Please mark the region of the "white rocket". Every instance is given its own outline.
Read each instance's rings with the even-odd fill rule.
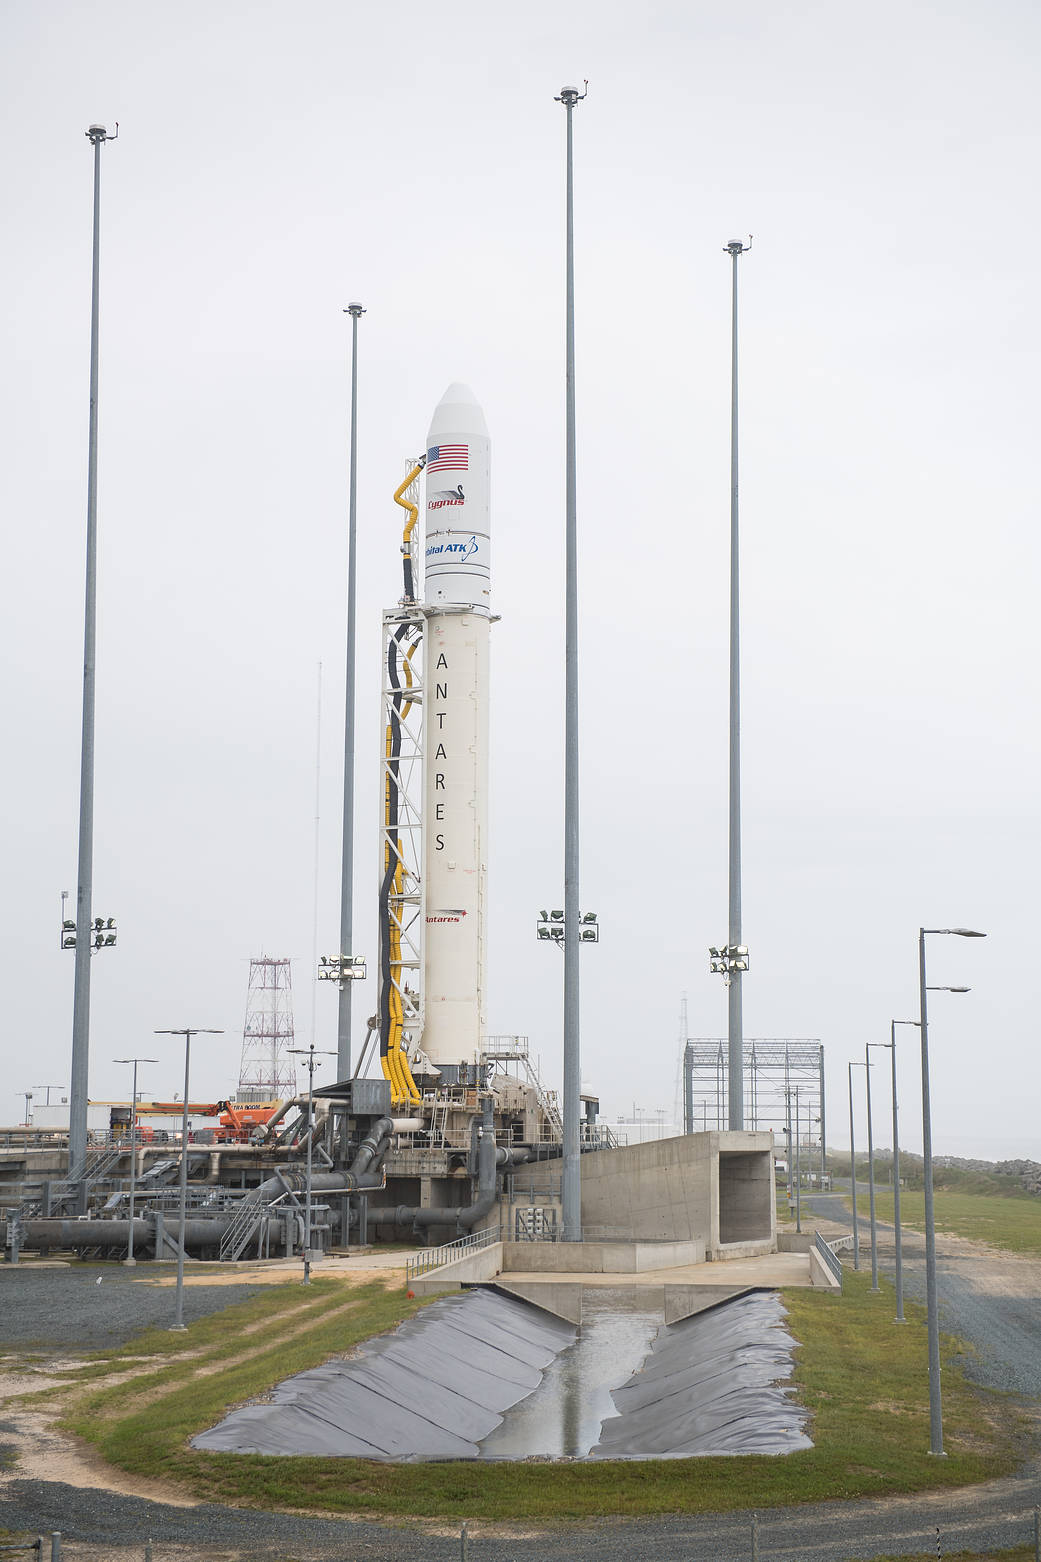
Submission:
[[[435,409],[427,440],[424,569],[424,858],[425,901],[423,1050],[435,1066],[474,1064],[485,1043],[485,942],[488,751],[488,682],[490,603],[490,441],[483,413],[468,386],[452,384]]]

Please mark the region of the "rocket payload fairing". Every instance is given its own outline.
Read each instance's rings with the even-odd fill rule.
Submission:
[[[435,1067],[475,1063],[484,1043],[485,1022],[487,794],[488,772],[488,678],[490,607],[490,440],[482,411],[468,387],[453,383],[435,409],[427,440],[424,566],[424,873],[425,889],[423,1050]]]

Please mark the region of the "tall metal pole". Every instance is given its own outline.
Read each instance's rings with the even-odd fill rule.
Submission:
[[[891,1025],[891,1074],[893,1141],[893,1181],[895,1248],[896,1321],[905,1322],[903,1303],[902,1255],[902,1236],[900,1202],[900,1180],[897,1077],[895,1034],[897,1024],[917,1025],[917,1022],[892,1020]]]
[[[852,1069],[854,1065],[851,1061],[848,1065],[850,1136],[851,1168],[851,1183],[852,1201],[854,1269],[859,1271],[859,1231],[857,1209],[857,1197],[855,1163],[854,1114],[852,1076]]]
[[[185,1069],[184,1073],[181,1154],[179,1173],[179,1226],[177,1256],[175,1319],[172,1328],[176,1330],[184,1330],[183,1311],[184,1244],[185,1239],[188,1147],[188,1118],[191,1030],[185,1030]]]
[[[343,976],[343,958],[353,954],[354,795],[356,697],[355,684],[356,606],[357,394],[358,321],[365,310],[359,302],[349,303],[345,312],[351,316],[352,328],[348,556],[348,583],[342,852],[340,941],[341,973],[338,990],[337,1081],[349,1079],[351,1075],[351,1024],[352,982]]]
[[[183,1312],[184,1253],[186,1218],[188,1146],[188,1113],[190,1066],[190,1044],[193,1034],[223,1034],[223,1030],[194,1027],[163,1030],[156,1030],[154,1034],[183,1036],[185,1040],[185,1065],[182,1122],[181,1156],[179,1172],[179,1230],[178,1237],[175,1318],[170,1330],[184,1331]]]
[[[322,664],[320,660],[317,665],[316,751],[315,760],[315,792],[313,877],[311,1002],[310,1031],[310,1043],[315,1046],[317,1037],[317,1003],[319,956],[318,952],[319,934],[319,887],[321,856],[320,849],[321,765],[322,703]]]
[[[731,951],[742,945],[741,858],[739,565],[738,434],[738,258],[749,246],[733,240],[725,247],[732,259],[732,356],[731,447],[729,748],[729,885],[728,940]],[[728,963],[728,1116],[730,1131],[744,1128],[743,1073],[742,971],[735,969],[732,955]]]
[[[930,1419],[930,1454],[944,1456],[942,1422],[938,1312],[931,1138],[931,1116],[928,1044],[927,993],[925,939],[927,934],[951,934],[962,937],[981,938],[986,934],[965,928],[943,929],[919,929],[920,1031],[922,1076],[923,1158],[925,1209],[927,1320],[929,1355]],[[961,988],[949,988],[940,990],[967,991]]]
[[[580,1105],[579,866],[578,612],[574,314],[573,169],[573,108],[585,95],[573,87],[563,87],[557,99],[566,109],[566,524],[565,699],[564,901],[563,1096],[564,1153],[562,1181],[562,1233],[564,1241],[581,1241]]]
[[[77,905],[70,1102],[69,1178],[80,1175],[86,1158],[88,1085],[93,841],[96,635],[97,528],[97,489],[100,223],[100,195],[101,145],[110,138],[104,126],[94,124],[85,132],[94,150],[93,221],[86,560]]]
[[[125,1266],[132,1267],[136,1265],[134,1254],[134,1231],[137,1151],[136,1131],[137,1109],[137,1070],[139,1062],[156,1063],[157,1058],[131,1058],[112,1060],[121,1063],[131,1062],[133,1066],[130,1135],[131,1154],[130,1159],[129,1220],[128,1254],[124,1262]]]
[[[799,1088],[797,1085],[794,1092],[795,1096],[795,1125],[796,1197],[796,1225],[797,1233],[801,1233],[801,1152],[800,1135]]]
[[[878,1292],[878,1279],[877,1236],[873,1150],[873,1131],[871,1093],[871,1066],[869,1053],[870,1043],[865,1045],[866,1096],[868,1145],[869,1189],[869,1209],[871,1252],[872,1292]]]
[[[930,1416],[930,1454],[944,1456],[943,1442],[935,1240],[931,1138],[931,1119],[925,945],[926,930],[919,930],[920,1028],[922,1083],[924,1200],[925,1206],[926,1270]]]

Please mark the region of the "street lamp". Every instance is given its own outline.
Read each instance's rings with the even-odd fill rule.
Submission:
[[[188,1115],[190,1059],[190,1043],[193,1035],[204,1034],[224,1034],[223,1029],[193,1027],[155,1030],[154,1034],[183,1036],[185,1040],[185,1063],[180,1173],[179,1180],[180,1197],[175,1316],[171,1330],[184,1330],[183,1311],[184,1247],[186,1215]]]
[[[871,1064],[869,1054],[870,1042],[865,1047],[865,1065],[868,1149],[869,1185],[869,1209],[871,1252],[872,1292],[879,1291],[878,1280],[877,1236],[873,1147],[873,1132],[870,1077]]]
[[[33,1097],[33,1092],[30,1090],[23,1092],[26,1104],[25,1113],[25,1125],[27,1128],[31,1126],[31,1104]]]
[[[853,1213],[854,1269],[859,1271],[859,1234],[855,1164],[854,1113],[852,1071],[853,1067],[866,1066],[862,1063],[850,1062],[848,1066],[850,1133],[852,1209]]]
[[[314,1132],[313,1079],[314,1069],[321,1066],[316,1060],[316,1050],[312,1042],[307,1049],[288,1049],[291,1054],[306,1057],[309,1076],[308,1109],[308,1129],[306,1143],[305,1222],[304,1247],[303,1257],[304,1271],[303,1284],[310,1284],[311,1245],[312,1179],[312,1152]],[[339,1053],[325,1052],[321,1056],[335,1056],[339,1057]]]
[[[61,1090],[67,1087],[61,1084],[39,1084],[33,1087],[34,1091],[46,1091],[45,1106],[50,1106],[50,1089]]]
[[[944,1457],[940,1379],[940,1365],[933,1192],[929,1069],[925,940],[927,935],[949,935],[977,938],[987,935],[966,928],[932,929],[919,928],[920,1025],[922,1077],[923,1157],[925,1212],[927,1308],[927,1322],[929,1357],[930,1423],[930,1454]]]
[[[136,1134],[137,1090],[137,1067],[140,1062],[157,1063],[157,1058],[117,1058],[113,1062],[133,1065],[130,1135],[131,1148],[130,1161],[129,1222],[128,1254],[123,1263],[127,1266],[135,1266],[134,1249],[134,1224],[137,1149]],[[187,1083],[184,1099],[187,1103]]]
[[[902,1238],[900,1204],[900,1178],[897,1080],[895,1040],[895,1029],[897,1025],[917,1025],[918,1021],[893,1019],[891,1023],[891,1043],[876,1043],[871,1045],[888,1046],[891,1051],[891,1081],[893,1136],[893,1179],[895,1254],[896,1322],[906,1322],[903,1309],[902,1258]]]

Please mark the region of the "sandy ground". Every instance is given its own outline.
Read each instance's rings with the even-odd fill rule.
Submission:
[[[0,1443],[7,1448],[9,1464],[0,1470],[0,1502],[6,1485],[14,1479],[59,1482],[81,1489],[103,1490],[189,1508],[197,1504],[168,1482],[133,1478],[105,1464],[92,1448],[55,1427],[62,1408],[58,1399],[30,1405],[21,1402],[23,1396],[61,1385],[67,1372],[85,1363],[55,1351],[27,1369],[22,1355],[0,1356]],[[215,1273],[207,1266],[185,1268],[184,1286],[283,1284],[301,1273],[300,1261],[268,1261]],[[346,1290],[374,1279],[386,1279],[396,1271],[403,1272],[411,1252],[325,1258],[313,1267],[313,1274],[344,1280]],[[177,1282],[175,1274],[143,1268],[132,1277],[133,1284],[171,1286]],[[95,1383],[119,1382],[118,1372]]]
[[[58,1384],[76,1362],[55,1350],[30,1367],[13,1355],[0,1360],[0,1442],[15,1461],[0,1470],[0,1508],[14,1483],[53,1482],[54,1507],[36,1509],[41,1528],[63,1528],[62,1556],[76,1562],[138,1562],[146,1556],[143,1536],[157,1532],[136,1501],[165,1505],[149,1511],[163,1537],[151,1548],[152,1562],[180,1562],[205,1556],[208,1562],[241,1562],[317,1558],[387,1562],[409,1553],[418,1560],[460,1556],[459,1529],[448,1524],[410,1526],[407,1535],[386,1527],[313,1516],[272,1515],[200,1506],[170,1483],[133,1478],[108,1467],[89,1448],[55,1428],[59,1401],[32,1406],[19,1402],[20,1396]],[[942,1522],[950,1545],[962,1525],[961,1542],[981,1556],[995,1546],[1025,1543],[1035,1485],[1022,1477],[967,1491],[762,1514],[761,1556],[782,1562],[793,1553],[832,1562],[837,1558],[932,1550],[935,1523]],[[485,1525],[471,1525],[471,1557],[573,1562],[580,1557],[619,1562],[650,1554],[660,1562],[711,1555],[740,1562],[747,1556],[746,1515],[614,1522],[553,1532]],[[941,1290],[970,1323],[978,1316],[987,1336],[1002,1347],[992,1362],[981,1359],[980,1378],[1000,1383],[1003,1362],[1014,1362],[1023,1373],[1025,1340],[1033,1340],[1041,1394],[1041,1354],[1036,1352],[1041,1291],[1041,1259],[996,1252],[964,1239],[938,1235]],[[357,1284],[404,1268],[408,1253],[324,1259],[319,1272]],[[75,1513],[77,1493],[110,1494],[120,1510],[119,1537],[73,1540],[69,1533],[90,1534],[90,1520]],[[284,1283],[300,1264],[247,1265],[222,1275],[188,1269],[186,1285]],[[910,1295],[921,1272],[923,1238],[904,1228],[905,1274]],[[879,1258],[885,1274],[892,1276],[892,1230],[879,1232]],[[843,1225],[815,1215],[812,1222],[826,1237],[840,1234]],[[144,1284],[171,1284],[173,1275],[139,1277]],[[200,1530],[190,1542],[179,1531],[190,1525]],[[867,1240],[861,1250],[862,1268],[871,1264]],[[1015,1385],[1032,1397],[1033,1382]]]

